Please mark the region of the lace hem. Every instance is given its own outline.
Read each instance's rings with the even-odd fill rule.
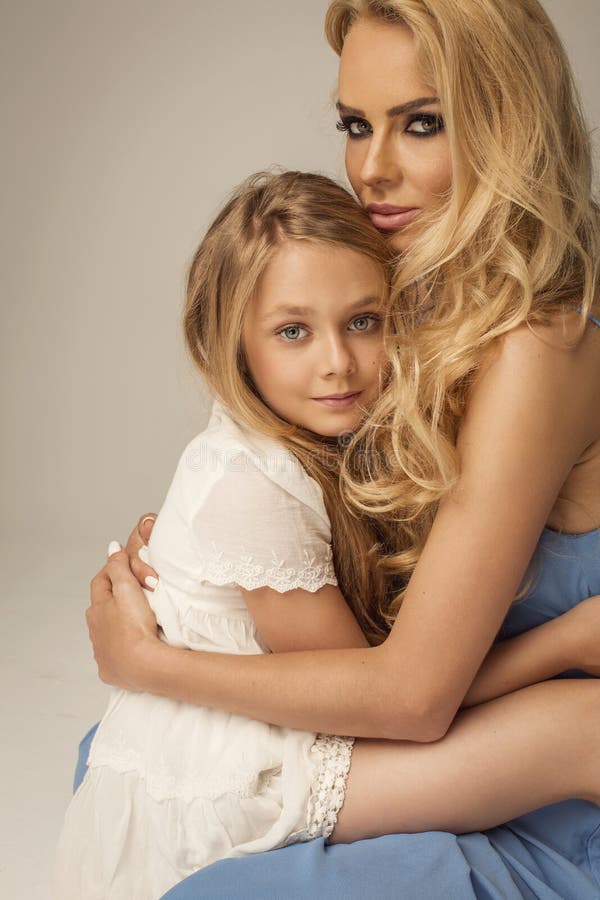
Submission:
[[[326,584],[338,586],[333,565],[331,547],[328,548],[328,553],[323,562],[319,562],[304,549],[301,568],[287,566],[285,559],[279,558],[273,551],[270,565],[265,566],[255,561],[252,555],[242,555],[234,561],[225,558],[223,552],[218,550],[213,543],[214,558],[206,561],[199,575],[200,579],[217,586],[234,584],[246,590],[251,590],[262,587],[268,587],[282,593],[297,589],[301,589],[314,593]]]
[[[340,810],[344,802],[346,783],[355,738],[331,735],[318,734],[310,752],[316,754],[318,759],[318,766],[316,779],[311,788],[308,807],[307,832],[310,839],[321,836],[327,839],[333,831]]]

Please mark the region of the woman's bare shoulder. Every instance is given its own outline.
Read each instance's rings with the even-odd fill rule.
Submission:
[[[505,462],[513,456],[516,469],[528,470],[527,479],[532,479],[542,451],[546,472],[556,467],[556,496],[548,522],[570,531],[588,530],[590,521],[600,521],[600,367],[600,328],[590,324],[580,337],[579,316],[571,313],[566,323],[559,321],[533,328],[525,325],[514,329],[497,342],[473,384],[459,438],[459,448],[466,464],[481,466],[481,447],[487,447],[484,455],[492,454],[498,447]]]
[[[532,325],[525,323],[514,328],[498,339],[490,349],[473,385],[473,399],[480,393],[485,393],[496,388],[500,390],[517,390],[523,404],[539,402],[542,395],[550,405],[571,404],[574,400],[583,413],[591,405],[596,405],[600,388],[600,328],[589,324],[582,332],[580,315],[576,312],[570,312],[548,323]]]
[[[583,321],[580,313],[574,310],[556,316],[547,323],[524,323],[510,330],[497,342],[498,348],[497,359],[502,355],[516,362],[521,358],[542,365],[546,362],[555,363],[560,360],[564,366],[580,365],[595,361],[600,366],[600,329],[592,323]]]

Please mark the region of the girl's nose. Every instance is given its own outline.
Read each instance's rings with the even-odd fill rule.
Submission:
[[[322,369],[323,373],[326,377],[331,376],[346,377],[354,372],[356,368],[356,360],[350,348],[344,340],[340,338],[333,338],[328,344],[324,356]]]
[[[361,169],[360,176],[363,183],[371,187],[386,183],[396,183],[400,178],[400,167],[396,151],[389,136],[381,136],[380,138],[372,137],[368,144],[367,152]]]

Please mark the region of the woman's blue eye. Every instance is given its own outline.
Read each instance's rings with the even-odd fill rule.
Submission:
[[[405,130],[408,134],[419,137],[427,137],[436,135],[443,131],[445,127],[444,121],[442,116],[435,114],[419,114],[412,117]]]
[[[371,125],[365,120],[360,118],[349,116],[344,116],[337,122],[336,126],[337,130],[346,133],[349,138],[354,139],[359,139],[371,135]]]
[[[301,339],[302,335],[300,334],[307,331],[302,326],[296,325],[290,325],[280,330],[277,334],[282,337],[287,341],[291,342],[295,342]]]

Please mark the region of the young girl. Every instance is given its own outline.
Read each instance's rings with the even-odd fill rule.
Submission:
[[[328,37],[341,58],[339,93],[340,126],[347,134],[346,164],[352,185],[375,223],[403,253],[393,299],[398,315],[390,386],[374,418],[376,470],[352,472],[348,487],[358,507],[398,521],[397,554],[389,559],[406,586],[390,636],[380,646],[363,650],[282,654],[240,659],[174,650],[156,642],[153,621],[119,557],[95,583],[89,623],[101,674],[107,680],[291,726],[366,736],[354,749],[339,835],[348,816],[364,821],[377,786],[391,810],[403,810],[411,760],[389,771],[389,738],[431,741],[445,734],[501,625],[503,635],[516,634],[554,617],[600,589],[600,318],[597,299],[600,229],[591,191],[590,147],[565,54],[547,15],[536,0],[335,0],[328,15]],[[474,896],[457,873],[473,868],[480,883],[501,878],[536,895],[551,896],[548,878],[561,880],[560,897],[597,897],[599,811],[583,803],[572,803],[516,824],[470,847],[449,838],[442,846],[431,834],[415,854],[402,839],[344,851],[344,872],[335,889],[362,897],[384,868],[390,872],[390,897],[411,892],[409,874],[419,872],[431,896]],[[572,685],[582,728],[592,727],[597,707],[596,684]],[[270,882],[279,876],[275,854],[240,869],[251,896],[253,872]],[[320,891],[340,873],[342,855],[328,852],[322,859]],[[496,766],[497,734],[474,758]],[[291,857],[301,870],[308,853],[297,847]],[[385,765],[388,778],[379,785],[374,774]],[[107,590],[111,575],[119,580],[112,596]],[[548,757],[539,747],[540,774]],[[518,589],[533,556],[524,591]],[[302,888],[315,895],[318,887],[311,881]],[[586,758],[598,745],[590,736]],[[393,869],[385,849],[393,846]],[[553,774],[558,786],[565,768]]]
[[[222,653],[252,654],[293,647],[369,645],[337,586],[331,547],[331,525],[340,543],[353,550],[337,569],[366,632],[376,623],[366,604],[378,584],[368,562],[373,536],[367,524],[347,515],[339,501],[337,482],[344,435],[353,432],[381,392],[382,320],[386,289],[387,245],[349,194],[325,178],[292,173],[252,179],[233,197],[209,230],[190,267],[185,327],[190,350],[217,398],[208,427],[185,449],[152,536],[149,558],[162,575],[151,600],[165,640],[176,646]],[[55,895],[60,900],[156,898],[184,876],[222,857],[254,852],[330,833],[342,799],[352,740],[278,728],[209,708],[202,709],[141,693],[115,692],[91,748],[88,773],[67,813],[56,862]],[[293,323],[299,313],[311,322],[312,332]],[[260,593],[266,587],[276,594],[272,599]]]

